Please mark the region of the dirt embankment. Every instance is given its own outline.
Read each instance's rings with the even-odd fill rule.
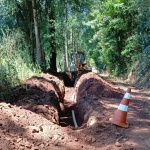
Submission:
[[[120,100],[123,96],[123,91],[119,89],[113,85],[107,82],[98,75],[92,72],[88,72],[90,73],[83,74],[77,79],[75,84],[76,96],[77,107],[76,110],[79,124],[81,125],[83,123],[87,123],[87,126],[93,125],[93,124],[102,122],[103,121],[108,120],[104,113],[105,111],[105,107],[103,103],[103,101],[99,101],[100,99],[105,98],[109,99],[110,98],[120,98]]]
[[[59,124],[59,118],[61,110],[62,108],[63,110],[63,105],[62,105],[65,93],[65,89],[63,81],[52,75],[48,74],[43,74],[42,77],[38,77],[34,76],[25,81],[25,82],[23,85],[16,89],[13,96],[15,100],[13,104],[20,106],[24,109],[26,109],[34,112],[43,116],[47,119],[54,123]]]

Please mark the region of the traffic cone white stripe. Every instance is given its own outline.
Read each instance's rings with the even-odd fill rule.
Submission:
[[[112,116],[114,117],[109,119],[111,123],[122,127],[127,128],[129,127],[129,125],[126,121],[128,108],[130,96],[131,90],[131,88],[128,88],[127,91],[124,96],[122,100],[121,101],[120,105],[119,105],[117,110],[116,111],[114,116]]]
[[[125,93],[124,98],[129,99],[130,99],[130,93]]]
[[[120,104],[118,108],[119,110],[127,112],[128,110],[128,106],[121,104]]]

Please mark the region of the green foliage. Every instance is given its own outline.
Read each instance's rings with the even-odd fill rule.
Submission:
[[[136,22],[135,19],[136,15],[136,11],[132,0],[127,1],[121,0],[116,0],[112,1],[107,0],[100,2],[98,6],[97,3],[94,8],[91,12],[91,21],[90,21],[86,24],[90,26],[94,31],[93,39],[89,41],[99,41],[96,43],[98,43],[95,50],[100,52],[99,53],[99,62],[102,62],[103,64],[106,68],[112,75],[119,76],[123,76],[130,68],[133,61],[133,56],[139,51],[139,47],[136,34],[135,33]]]
[[[18,30],[16,31],[3,31],[3,35],[0,40],[0,79],[1,87],[0,85],[1,91],[2,93],[4,88],[7,91],[9,91],[11,87],[21,84],[25,80],[33,75],[41,73],[39,71],[39,70],[34,67],[29,56],[28,51],[28,47],[26,43],[23,39],[23,34]]]
[[[148,0],[139,0],[135,2],[136,7],[138,12],[138,15],[136,19],[137,21],[137,30],[136,28],[137,33],[137,37],[140,47],[142,51],[137,55],[138,63],[138,64],[135,69],[135,74],[137,78],[137,80],[136,84],[139,86],[144,86],[150,88],[150,68],[149,70],[150,66],[150,31],[150,1]]]
[[[150,68],[149,70],[150,66],[150,53],[145,52],[143,53],[142,53],[138,55],[138,60],[139,58],[138,64],[135,69],[136,82],[134,83],[138,86],[142,86],[143,87],[150,88]]]

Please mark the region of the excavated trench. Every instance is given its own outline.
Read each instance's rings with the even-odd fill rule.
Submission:
[[[90,126],[96,123],[98,123],[108,119],[105,115],[105,109],[104,105],[102,101],[103,98],[121,98],[123,95],[121,90],[115,89],[112,85],[108,83],[98,75],[88,71],[84,71],[79,74],[74,84],[71,82],[69,73],[65,73],[49,74],[43,74],[42,77],[38,77],[34,76],[30,78],[22,85],[16,88],[13,93],[13,98],[16,100],[12,103],[15,105],[20,106],[24,109],[29,110],[44,117],[52,122],[64,127],[70,126],[72,127],[76,124],[73,120],[73,110],[75,113],[75,119],[77,122],[78,127]],[[65,88],[68,87],[71,89],[74,85],[74,91],[69,91],[70,96],[67,100],[67,104],[65,97],[67,93],[65,93]]]
[[[41,77],[34,76],[25,81],[23,85],[18,86],[13,89],[12,96],[13,100],[12,104],[21,107],[22,109],[26,109],[40,115],[45,118],[54,123],[64,127],[68,126],[73,126],[73,124],[72,119],[70,114],[71,108],[65,108],[63,102],[64,104],[65,90],[65,85],[70,86],[70,88],[73,84],[71,81],[69,73],[52,73],[55,75],[50,74],[46,73],[48,74],[43,73]]]
[[[1,117],[0,118],[0,129],[1,133],[0,142],[0,149],[65,149],[90,149],[94,150],[101,149],[149,149],[148,140],[149,136],[148,131],[149,123],[148,112],[149,108],[148,103],[148,95],[144,96],[145,92],[145,89],[140,90],[136,88],[131,101],[129,116],[128,120],[131,126],[127,129],[125,129],[112,125],[108,120],[113,114],[124,94],[124,90],[123,92],[117,88],[118,84],[120,88],[123,84],[113,83],[107,79],[108,83],[98,75],[90,72],[79,74],[74,85],[69,87],[64,84],[63,80],[56,75],[45,74],[41,77],[32,77],[23,84],[13,89],[12,97],[13,101],[10,105],[6,99],[0,104]],[[78,126],[77,131],[71,129],[75,129],[72,114],[72,110],[74,110]],[[136,137],[139,133],[139,129],[141,129],[141,134],[145,142],[143,145],[143,139],[141,142],[141,137]],[[70,80],[64,75],[68,85]],[[75,105],[72,105],[72,101],[74,101]],[[123,86],[125,88],[129,85]],[[145,132],[143,134],[143,128]]]

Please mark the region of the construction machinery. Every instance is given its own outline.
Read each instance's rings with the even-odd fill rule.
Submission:
[[[87,61],[85,57],[85,53],[82,51],[75,51],[77,52],[73,52],[71,56],[72,56],[71,62],[73,62],[74,63],[76,67],[76,71],[88,70],[88,66]]]

